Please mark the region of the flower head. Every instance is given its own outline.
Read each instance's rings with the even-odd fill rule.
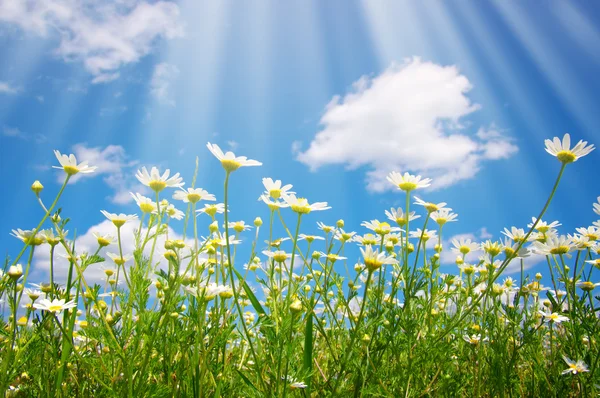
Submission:
[[[32,246],[36,246],[40,245],[44,243],[44,238],[40,233],[33,234],[34,230],[25,230],[17,229],[12,231],[11,235],[17,238],[27,244]]]
[[[593,145],[588,146],[586,141],[581,140],[571,149],[570,145],[571,143],[570,136],[568,133],[563,136],[562,142],[557,136],[553,140],[545,139],[545,150],[564,164],[575,162],[580,158],[587,155],[595,149]]]
[[[451,209],[444,208],[446,209],[442,209],[432,212],[430,216],[438,225],[442,226],[448,222],[454,222],[459,221],[456,219],[458,215],[454,213],[451,213]]]
[[[320,211],[329,209],[332,207],[327,206],[327,202],[316,202],[312,204],[308,203],[307,199],[303,198],[296,198],[296,196],[292,194],[288,196],[283,196],[284,201],[288,204],[293,211],[299,214],[308,214],[312,211]]]
[[[567,369],[563,370],[562,375],[570,373],[574,375],[578,374],[579,373],[588,372],[589,370],[586,365],[582,360],[574,361],[570,359],[565,356],[563,356],[563,360],[566,362],[569,367]]]
[[[69,176],[81,173],[85,174],[94,172],[98,167],[92,166],[88,166],[87,161],[84,161],[78,164],[75,155],[71,154],[69,155],[61,154],[57,149],[54,152],[61,166],[52,166],[58,169],[63,169]]]
[[[397,223],[399,227],[404,227],[408,221],[412,221],[421,217],[414,212],[410,212],[408,216],[404,213],[403,209],[399,207],[400,208],[392,208],[388,211],[386,209],[385,213],[389,220]]]
[[[431,185],[432,180],[428,178],[423,178],[419,175],[415,176],[405,172],[403,176],[401,173],[396,172],[392,172],[387,176],[387,180],[391,183],[396,186],[402,191],[409,192],[413,190],[427,187]]]
[[[153,200],[138,193],[134,193],[130,192],[130,194],[142,212],[143,213],[156,213],[157,211],[157,206],[155,202]]]
[[[266,191],[263,193],[268,197],[270,197],[276,200],[286,195],[295,194],[295,192],[288,191],[293,187],[291,184],[289,184],[282,186],[281,180],[274,181],[270,178],[263,178],[262,181]]]
[[[389,256],[384,252],[379,253],[378,250],[374,250],[370,245],[360,249],[363,256],[363,260],[365,265],[370,272],[372,272],[378,269],[385,264],[398,264],[398,260],[396,260],[393,256]]]
[[[136,178],[144,185],[150,187],[154,191],[158,193],[167,187],[181,187],[184,185],[181,178],[178,173],[170,177],[170,170],[166,169],[164,173],[161,175],[156,167],[152,167],[149,174],[145,166],[141,168],[143,169],[137,171]]]
[[[225,209],[225,207],[223,203],[218,203],[220,204],[205,204],[204,208],[195,211],[199,214],[203,214],[204,213],[212,217],[214,217],[217,213],[220,214],[224,213]]]
[[[248,159],[244,156],[236,157],[234,153],[230,151],[224,153],[217,144],[212,144],[207,142],[207,147],[211,152],[221,163],[226,172],[232,172],[236,170],[240,167],[255,166],[261,166],[262,163],[252,159]]]
[[[101,210],[101,213],[109,220],[118,228],[119,228],[125,224],[126,222],[134,220],[138,218],[137,215],[127,215],[122,213],[120,214],[109,213],[105,210]]]
[[[73,308],[78,305],[73,301],[65,302],[65,299],[55,299],[51,301],[47,299],[43,299],[38,302],[33,304],[33,307],[39,310],[48,311],[54,313],[62,312],[63,310]]]
[[[540,315],[541,314],[545,321],[554,323],[559,324],[566,321],[569,321],[569,318],[560,314],[555,312],[549,313],[545,313],[544,311],[540,310],[539,311]]]
[[[183,189],[176,191],[173,195],[173,199],[181,200],[185,203],[196,203],[201,200],[214,201],[216,200],[215,196],[207,191],[201,188],[191,188]]]

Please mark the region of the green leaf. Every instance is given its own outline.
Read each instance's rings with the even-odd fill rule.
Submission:
[[[312,368],[313,342],[313,316],[312,311],[306,315],[305,341],[304,344],[304,369],[308,372],[310,372]]]
[[[250,288],[241,275],[236,269],[233,270],[242,284],[243,288],[252,304],[255,309],[259,315],[266,315],[266,313],[256,297]]]
[[[236,368],[234,368],[236,372],[237,372],[247,385],[251,387],[256,391],[258,391],[258,390],[248,378],[241,372]]]

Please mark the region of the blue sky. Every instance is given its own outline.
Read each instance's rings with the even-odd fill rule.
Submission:
[[[383,211],[404,202],[404,195],[382,181],[390,170],[415,172],[434,179],[434,189],[417,193],[428,201],[446,201],[461,220],[444,228],[447,237],[470,233],[477,239],[498,235],[503,226],[524,227],[541,208],[561,165],[544,151],[544,139],[570,132],[573,139],[599,144],[600,38],[600,12],[591,1],[510,2],[412,1],[370,1],[150,2],[135,0],[90,3],[82,0],[33,0],[28,8],[15,0],[0,0],[0,176],[2,183],[0,234],[4,254],[15,254],[21,245],[8,234],[12,228],[32,229],[42,215],[29,186],[36,178],[45,185],[44,196],[49,201],[60,186],[52,149],[89,157],[99,163],[99,173],[70,185],[61,202],[79,235],[104,221],[98,209],[133,213],[136,209],[126,193],[139,187],[132,174],[143,165],[172,169],[191,182],[196,155],[201,169],[197,185],[222,198],[222,168],[204,146],[209,141],[264,163],[262,167],[236,171],[232,183],[232,219],[250,222],[257,216],[268,217],[268,209],[256,199],[262,190],[261,177],[281,179],[311,201],[327,201],[334,209],[305,217],[303,232],[316,232],[316,221],[346,220],[346,229],[365,233],[360,221],[385,218]],[[600,192],[596,182],[600,153],[596,151],[569,167],[545,220],[561,220],[565,235],[596,220],[591,207]]]

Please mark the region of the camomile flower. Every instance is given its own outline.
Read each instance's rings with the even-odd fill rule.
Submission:
[[[600,282],[596,283],[595,283],[588,281],[580,281],[582,282],[578,282],[577,285],[580,289],[587,292],[591,292],[593,290],[597,287],[600,286]]]
[[[559,324],[566,321],[569,321],[569,318],[560,314],[555,312],[549,313],[547,313],[541,310],[538,310],[539,314],[541,314],[544,320],[544,321],[549,322],[556,323],[554,324]]]
[[[225,237],[226,236],[221,237],[223,238],[217,239],[215,241],[220,247],[224,247],[227,246],[227,241]],[[233,236],[229,236],[229,244],[232,245],[236,245],[241,243],[242,241],[238,239],[234,239],[236,238]]]
[[[255,160],[248,159],[244,156],[236,157],[234,153],[230,151],[224,153],[217,144],[212,144],[207,142],[207,147],[211,152],[221,163],[226,172],[232,172],[236,170],[240,167],[256,166],[260,166],[263,164]]]
[[[398,260],[396,260],[393,256],[389,256],[384,252],[379,252],[378,250],[374,250],[372,246],[368,245],[363,248],[359,248],[363,256],[363,261],[367,269],[371,272],[378,270],[381,266],[385,264],[389,264],[393,265],[398,264]]]
[[[274,239],[274,240],[270,242],[267,240],[264,241],[264,244],[265,243],[271,247],[275,247],[276,248],[280,247],[283,242],[286,241],[290,240],[292,239],[288,237],[284,237],[282,238]]]
[[[264,203],[268,205],[269,209],[273,210],[273,211],[281,208],[285,208],[289,207],[289,204],[283,201],[274,199],[271,199],[271,197],[265,194],[264,194],[260,196],[258,200],[262,200]]]
[[[589,237],[578,234],[572,235],[569,234],[568,236],[572,241],[573,245],[575,246],[577,250],[582,250],[586,249],[591,248],[594,246],[595,240],[593,240]]]
[[[401,190],[408,192],[413,190],[427,187],[431,185],[432,180],[428,178],[423,178],[419,175],[415,176],[405,172],[403,176],[402,174],[394,171],[387,176],[387,180],[391,183],[396,186]]]
[[[571,238],[562,235],[558,237],[550,237],[545,243],[539,242],[533,242],[533,249],[536,253],[546,255],[559,255],[568,254],[575,246]]]
[[[220,214],[224,213],[225,209],[225,207],[223,203],[220,203],[216,204],[205,204],[203,208],[195,211],[199,214],[206,214],[212,217],[214,217],[217,213]]]
[[[518,243],[506,237],[503,243],[503,251],[507,257],[513,257],[524,258],[530,256],[530,250],[527,248],[522,246],[519,248],[520,243]],[[517,252],[517,247],[519,249]]]
[[[53,229],[47,229],[40,231],[40,233],[45,241],[52,246],[56,246],[59,242],[60,244],[61,239],[65,237],[68,231],[63,231],[61,232],[62,236],[55,235]]]
[[[437,231],[433,230],[429,230],[425,229],[426,230],[422,230],[419,228],[417,228],[416,231],[410,231],[410,237],[415,238],[421,239],[426,242],[430,239],[435,238],[437,238]]]
[[[466,334],[468,335],[463,335],[463,339],[468,343],[473,345],[477,345],[481,342],[485,342],[489,339],[486,337],[482,339],[482,338],[481,334],[474,334],[470,335]]]
[[[323,237],[314,235],[299,234],[298,237],[298,241],[305,240],[310,243],[311,243],[315,240],[325,240]]]
[[[368,222],[365,221],[360,224],[379,235],[384,235],[388,234],[392,232],[399,232],[401,229],[397,227],[391,227],[389,223],[385,222],[381,222],[378,220],[372,220]]]
[[[591,241],[596,241],[600,239],[600,228],[599,228],[595,226],[591,226],[586,228],[587,227],[576,228],[576,231],[583,236],[588,238]]]
[[[65,299],[55,299],[51,301],[47,299],[43,299],[38,302],[33,304],[34,308],[39,310],[48,311],[53,313],[57,313],[61,312],[67,309],[74,308],[78,305],[73,301],[65,302]]]
[[[156,167],[152,167],[149,174],[145,166],[140,169],[142,170],[138,170],[135,176],[142,184],[151,188],[156,193],[160,192],[167,187],[180,188],[184,185],[181,178],[178,173],[170,177],[170,169],[166,169],[162,176],[160,174]]]
[[[216,199],[214,195],[209,193],[205,190],[201,188],[189,188],[185,189],[181,189],[176,191],[173,195],[173,199],[181,200],[185,203],[196,203],[202,200],[211,201],[215,201]]]
[[[281,180],[274,181],[270,178],[263,178],[262,181],[264,186],[266,190],[264,194],[265,195],[272,198],[276,200],[286,195],[295,194],[295,192],[288,191],[293,187],[291,184],[289,184],[282,186]]]
[[[567,369],[563,370],[561,374],[564,375],[570,373],[574,375],[581,373],[588,372],[589,370],[586,364],[581,360],[574,361],[565,356],[563,356],[563,360],[566,362],[569,367]]]
[[[525,229],[515,227],[513,226],[509,231],[506,227],[501,233],[511,239],[516,243],[520,243],[525,241],[525,238],[526,234],[524,230]]]
[[[157,206],[155,202],[153,200],[138,193],[134,193],[130,192],[130,194],[142,212],[143,213],[156,213],[157,211]]]
[[[182,211],[178,209],[172,204],[168,204],[168,205],[166,209],[166,213],[169,217],[177,220],[181,220],[183,219],[185,215]]]
[[[453,248],[452,246],[451,251],[465,255],[470,253],[470,252],[478,250],[480,247],[479,243],[474,242],[470,239],[464,238],[455,239],[452,240]]]
[[[335,227],[327,225],[321,222],[317,222],[317,225],[319,229],[323,231],[327,234],[335,230]]]
[[[39,233],[33,234],[34,230],[24,230],[19,229],[11,231],[13,232],[10,234],[23,242],[28,245],[35,246],[39,246],[45,242],[43,235]]]
[[[355,234],[357,233],[355,232],[347,232],[340,228],[340,229],[336,231],[336,233],[334,237],[337,241],[338,240],[345,242],[352,242]]]
[[[95,166],[88,166],[87,161],[84,161],[78,164],[75,155],[71,154],[69,155],[61,154],[58,150],[54,150],[54,153],[61,166],[53,166],[53,168],[62,169],[70,176],[80,173],[85,174],[94,172],[98,168]]]
[[[397,223],[401,227],[405,226],[407,221],[407,217],[402,208],[392,208],[388,211],[386,209],[385,214],[388,218],[390,220]],[[421,217],[420,215],[417,215],[414,211],[409,213],[408,221],[412,221]]]
[[[291,383],[290,384],[290,389],[294,390],[297,389],[303,389],[307,388],[307,385],[303,382],[299,381],[295,381]]]
[[[553,230],[562,225],[562,224],[557,221],[554,221],[550,223],[548,223],[542,220],[539,220],[535,227],[535,230],[541,233],[545,233],[551,231],[549,230]],[[537,219],[536,217],[532,217],[532,222],[527,225],[528,228],[532,228],[534,224],[535,224]]]
[[[380,238],[372,234],[369,233],[362,236],[359,236],[355,237],[355,241],[365,246],[370,245],[376,245],[380,243]]]
[[[262,253],[268,257],[273,259],[275,262],[282,263],[286,261],[287,259],[291,258],[291,254],[287,253],[286,252],[281,250],[273,251],[266,250],[262,252]]]
[[[104,235],[102,235],[96,232],[92,232],[93,236],[97,239],[98,246],[105,247],[114,243],[116,239],[112,236],[108,234]]]
[[[418,205],[422,206],[430,213],[444,209],[446,209],[449,211],[453,210],[450,208],[446,208],[447,203],[443,202],[437,203],[437,204],[430,202],[426,202],[421,199],[420,198],[415,196],[415,204]]]
[[[133,257],[132,255],[126,254],[122,256],[119,254],[112,253],[107,251],[106,255],[114,261],[119,266],[124,264],[128,261],[132,259]]]
[[[109,213],[105,210],[101,210],[101,213],[109,220],[118,228],[122,227],[126,222],[134,220],[138,218],[137,215],[127,215],[122,213],[118,214]]]
[[[454,222],[459,221],[456,219],[458,215],[454,213],[451,213],[451,209],[447,209],[442,209],[432,212],[430,216],[438,225],[442,226],[448,222]]]
[[[333,263],[339,260],[345,260],[348,258],[346,257],[340,256],[334,253],[329,253],[317,252],[320,253],[321,257],[325,257],[326,259],[332,263]]]
[[[599,269],[600,269],[600,258],[593,260],[586,260],[585,262],[592,265],[593,266]]]
[[[33,301],[37,300],[40,297],[44,295],[44,293],[37,289],[25,288],[24,291],[25,294]]]
[[[244,221],[238,221],[234,222],[229,222],[228,224],[228,228],[232,229],[236,232],[240,233],[244,231],[252,229],[251,225],[246,225]]]
[[[598,197],[597,198],[597,203],[594,203],[593,206],[593,211],[598,215],[600,215],[600,196]]]
[[[308,214],[312,211],[319,211],[331,209],[331,207],[327,206],[327,202],[316,202],[312,204],[308,203],[307,199],[303,198],[297,198],[294,194],[290,194],[283,197],[284,200],[295,213],[302,214]]]
[[[571,149],[570,145],[571,143],[569,134],[568,133],[563,136],[562,142],[557,136],[553,140],[545,139],[545,150],[550,154],[554,156],[564,164],[575,162],[580,158],[587,155],[594,150],[594,146],[590,145],[588,146],[586,141],[581,140]]]

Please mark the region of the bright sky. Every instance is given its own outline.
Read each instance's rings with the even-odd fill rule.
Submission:
[[[316,232],[317,220],[331,224],[343,217],[348,231],[368,232],[359,224],[364,220],[385,219],[384,210],[403,204],[405,196],[384,180],[390,170],[415,173],[434,179],[432,189],[417,193],[428,201],[449,203],[461,220],[445,227],[444,237],[469,236],[476,240],[499,238],[502,227],[524,227],[543,205],[561,165],[544,151],[544,139],[571,133],[572,138],[600,145],[599,123],[600,9],[591,1],[448,1],[209,1],[170,1],[0,0],[0,177],[2,184],[0,234],[3,254],[16,255],[21,243],[8,235],[12,228],[33,229],[43,215],[29,186],[36,178],[44,184],[43,198],[50,202],[62,179],[52,150],[70,153],[99,167],[97,172],[71,183],[60,203],[84,246],[93,242],[92,231],[111,229],[99,210],[130,213],[138,211],[128,192],[143,192],[133,173],[143,165],[180,172],[189,186],[198,156],[200,173],[196,184],[222,199],[223,169],[206,148],[207,141],[262,162],[264,166],[239,170],[232,178],[231,219],[252,222],[257,215],[268,220],[268,208],[256,200],[262,191],[261,177],[280,179],[310,201],[327,201],[333,210],[311,214],[304,218],[302,232]],[[599,150],[569,166],[545,220],[563,222],[563,235],[597,220],[591,206],[600,192],[597,175],[600,164]],[[48,255],[37,254],[34,275],[44,275]],[[532,271],[545,270],[546,264],[531,262]],[[255,234],[249,231],[243,239],[248,246]],[[203,236],[208,220],[200,218]],[[174,230],[181,230],[181,222],[173,221]],[[446,271],[454,272],[451,256]]]

